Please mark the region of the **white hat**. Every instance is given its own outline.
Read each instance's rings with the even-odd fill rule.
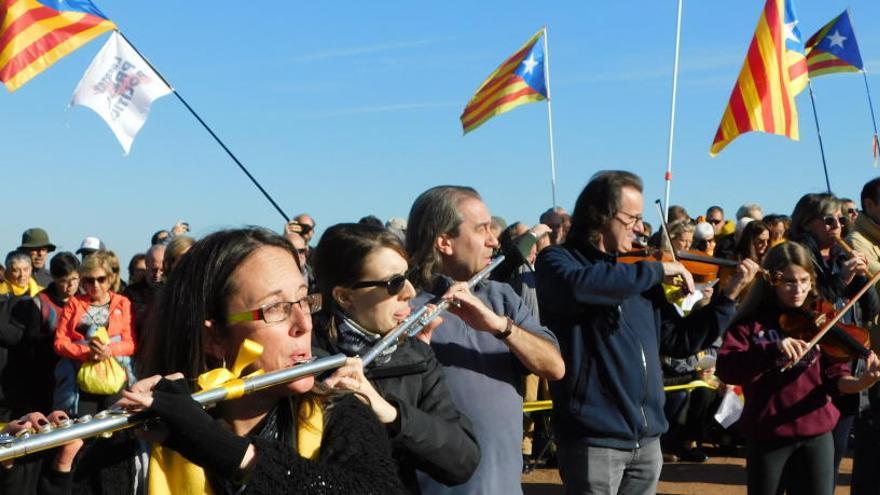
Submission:
[[[100,250],[105,249],[103,242],[99,238],[90,236],[83,239],[80,248],[76,252],[77,254],[88,253],[94,252]]]
[[[707,240],[714,237],[714,227],[707,222],[700,222],[696,224],[694,235],[694,240]]]

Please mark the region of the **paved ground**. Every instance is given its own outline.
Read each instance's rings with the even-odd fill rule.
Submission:
[[[679,495],[702,494],[723,495],[746,494],[745,460],[740,457],[713,457],[706,464],[673,463],[664,465],[658,490],[660,494]],[[556,469],[539,469],[523,477],[523,486],[525,495],[562,495],[561,482]],[[835,495],[849,494],[849,484],[852,465],[851,458],[847,457],[842,460],[840,477]]]

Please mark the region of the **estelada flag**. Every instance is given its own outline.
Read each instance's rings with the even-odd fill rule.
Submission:
[[[808,40],[805,48],[809,74],[810,78],[833,73],[862,71],[864,67],[848,11],[845,11],[825,25]]]
[[[149,114],[152,102],[172,91],[161,78],[118,32],[114,32],[93,60],[74,92],[70,105],[81,105],[92,109],[107,123],[127,154],[129,153],[134,138],[144,124]]]
[[[542,28],[513,55],[506,60],[482,83],[466,106],[460,118],[465,134],[477,128],[491,118],[511,110],[521,105],[546,99],[547,95],[545,72],[545,57],[542,43],[538,42],[544,33]]]
[[[116,27],[90,0],[0,0],[0,79],[10,91],[15,91],[35,76],[65,56],[79,48],[101,34]]]
[[[807,69],[803,51],[803,44],[792,0],[767,0],[760,17],[745,60],[710,149],[710,155],[715,156],[736,137],[749,131],[757,131],[786,136],[794,140],[799,140],[797,108],[793,97],[803,90],[807,82]]]

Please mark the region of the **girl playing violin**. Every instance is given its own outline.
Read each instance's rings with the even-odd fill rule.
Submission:
[[[855,393],[868,388],[880,379],[880,362],[875,354],[868,355],[866,372],[857,377],[851,375],[847,363],[834,363],[815,348],[807,351],[807,341],[782,334],[779,316],[803,307],[816,297],[813,263],[809,251],[799,243],[787,242],[771,248],[764,261],[764,267],[770,274],[770,278],[757,280],[749,291],[734,324],[726,333],[718,357],[716,373],[724,382],[742,386],[746,403],[739,423],[748,440],[747,464],[748,494],[776,494],[783,482],[783,470],[796,474],[790,481],[798,486],[788,486],[792,493],[815,494],[832,494],[834,486],[833,444],[831,432],[840,414],[831,401],[832,396]],[[786,364],[799,359],[788,371],[780,371]]]
[[[814,288],[822,298],[838,309],[868,282],[867,261],[863,254],[845,248],[841,240],[842,231],[849,218],[843,214],[841,202],[836,196],[828,193],[808,193],[801,197],[793,210],[790,239],[805,246],[812,257],[812,264],[815,271]],[[834,397],[834,404],[841,414],[833,433],[835,451],[834,458],[835,475],[848,443],[851,428],[859,409],[859,395]],[[880,304],[874,291],[869,291],[852,309],[842,316],[841,322],[863,326],[875,318],[880,310]],[[861,369],[862,363],[855,361],[850,365],[853,370]]]

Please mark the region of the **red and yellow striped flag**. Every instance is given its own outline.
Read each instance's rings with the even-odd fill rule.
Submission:
[[[750,131],[758,131],[785,136],[798,141],[798,115],[794,97],[805,88],[807,80],[807,68],[803,53],[803,44],[797,24],[797,20],[791,0],[767,0],[760,18],[746,57],[710,150],[710,155],[715,156],[736,137]]]
[[[543,27],[513,55],[503,62],[481,85],[466,106],[460,118],[465,134],[477,128],[491,118],[511,110],[521,105],[546,99],[548,91],[546,85],[544,52],[542,44],[538,42],[544,34]]]
[[[0,0],[0,75],[0,79],[10,91],[14,91],[60,59],[84,45],[99,35],[116,27],[88,0]]]

